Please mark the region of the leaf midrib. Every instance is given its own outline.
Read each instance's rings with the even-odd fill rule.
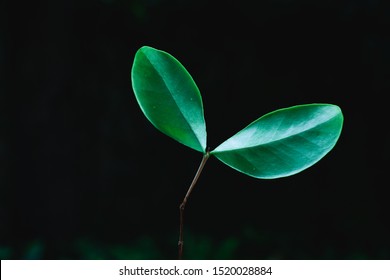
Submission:
[[[292,134],[284,138],[281,138],[276,140],[265,142],[260,144],[243,147],[241,148],[229,149],[218,151],[214,151],[216,150],[211,151],[210,154],[214,154],[226,152],[237,151],[249,149],[257,147],[262,146],[268,145],[272,143],[277,143],[296,136],[304,132],[307,132],[314,129],[320,125],[326,124],[327,123],[332,120],[338,116],[336,113],[335,115],[323,122],[317,125],[313,126],[308,129],[299,131],[299,133]],[[226,140],[227,141],[230,139]],[[221,145],[223,144],[222,142]]]
[[[194,131],[195,131],[193,127],[188,121],[174,97],[174,95],[170,94],[170,95],[182,117],[186,120],[186,125],[190,128],[192,135],[194,135],[197,142],[199,146],[203,151],[203,147],[198,137]],[[165,81],[162,74],[158,67],[153,63],[146,53],[144,53],[148,61],[153,67],[156,71],[163,83],[166,88],[170,93],[172,92],[169,87]]]

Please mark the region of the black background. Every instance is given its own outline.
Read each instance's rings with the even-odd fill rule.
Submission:
[[[390,89],[390,63],[389,2],[361,0],[321,1],[287,0],[250,1],[106,0],[58,1],[0,1],[0,258],[5,259],[176,259],[180,204],[201,160],[201,154],[178,143],[156,130],[146,119],[137,104],[131,87],[130,72],[135,53],[140,46],[147,45],[167,51],[177,58],[190,72],[202,93],[208,134],[208,145],[213,148],[263,114],[280,108],[307,103],[332,103],[340,106],[345,117],[343,132],[335,148],[316,165],[294,176],[273,180],[258,180],[244,175],[211,158],[187,204],[185,220],[185,259],[390,259],[388,180],[390,147],[387,97]]]

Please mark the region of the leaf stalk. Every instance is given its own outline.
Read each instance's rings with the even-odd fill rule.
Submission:
[[[183,253],[183,247],[184,243],[183,238],[184,213],[184,210],[189,197],[196,184],[205,165],[210,155],[209,150],[208,148],[207,151],[203,156],[202,160],[197,171],[185,196],[182,202],[179,207],[180,211],[180,226],[179,231],[178,252],[178,259],[182,259]]]

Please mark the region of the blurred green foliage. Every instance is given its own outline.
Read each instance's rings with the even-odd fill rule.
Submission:
[[[276,234],[269,232],[256,232],[253,228],[247,227],[241,235],[222,238],[213,238],[206,234],[197,234],[185,231],[185,248],[184,259],[196,260],[219,259],[331,259],[390,259],[390,254],[386,248],[373,248],[368,255],[366,249],[357,247],[346,251],[336,245],[330,245],[319,250],[306,247],[301,240],[291,239],[291,234]],[[116,260],[146,260],[177,259],[177,239],[172,235],[164,239],[155,236],[145,235],[133,239],[129,242],[107,242],[86,237],[81,237],[56,248],[55,256],[59,259]],[[51,250],[43,240],[33,240],[17,250],[7,247],[0,247],[0,259],[45,259],[46,250]]]

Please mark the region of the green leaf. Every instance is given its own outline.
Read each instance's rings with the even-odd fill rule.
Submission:
[[[327,154],[335,145],[341,133],[343,122],[343,116],[341,110],[338,106],[329,104],[307,104],[282,109],[269,113],[261,117],[217,147],[217,148],[210,153],[229,166],[250,176],[257,178],[270,179],[288,176],[298,173],[311,166],[317,162]]]
[[[163,51],[151,47],[145,46],[139,49],[136,54],[134,60],[131,73],[132,85],[138,103],[146,117],[157,129],[181,143],[195,150],[205,153],[206,147],[206,127],[204,118],[203,105],[199,90],[192,78],[182,64],[171,55]]]

